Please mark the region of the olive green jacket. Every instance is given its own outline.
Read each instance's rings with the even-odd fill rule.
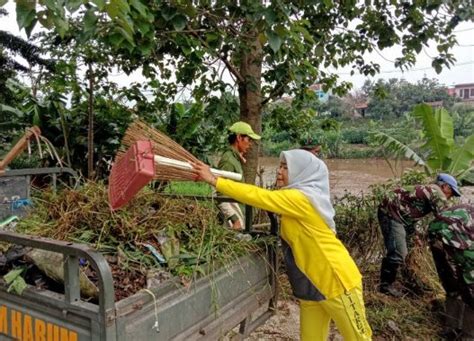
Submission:
[[[229,147],[223,154],[220,160],[218,165],[218,169],[234,172],[241,174],[243,176],[243,170],[241,161],[238,152],[233,149],[233,148],[229,146]],[[244,178],[242,176],[242,178],[241,182],[245,182]]]
[[[237,151],[232,148],[232,146],[228,146],[227,150],[223,153],[220,160],[218,164],[218,169],[238,173],[242,175],[242,182],[244,182],[242,165],[240,157]],[[238,220],[241,220],[242,227],[244,223],[244,217],[242,211],[242,207],[237,203],[232,203],[226,202],[224,203],[220,203],[218,206],[222,214],[226,220],[229,220],[233,223]]]

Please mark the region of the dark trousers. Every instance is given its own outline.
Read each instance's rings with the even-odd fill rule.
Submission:
[[[378,212],[378,219],[383,237],[386,250],[386,254],[383,261],[384,263],[400,265],[403,264],[408,253],[407,240],[407,234],[405,226],[401,223],[393,219],[384,213],[379,209]]]

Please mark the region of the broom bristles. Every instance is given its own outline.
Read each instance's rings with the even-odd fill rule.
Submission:
[[[125,154],[128,149],[138,141],[144,140],[148,140],[152,142],[152,149],[154,154],[165,157],[181,161],[190,162],[195,162],[199,160],[176,142],[163,133],[149,126],[140,120],[137,120],[130,124],[123,138],[121,146],[116,156],[116,160],[118,160]],[[174,167],[156,164],[155,165],[155,179],[168,181],[173,180],[194,180],[195,176],[191,170],[178,169]]]

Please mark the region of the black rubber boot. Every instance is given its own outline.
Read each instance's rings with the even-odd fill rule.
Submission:
[[[393,287],[393,283],[394,283],[396,279],[397,271],[399,264],[389,262],[384,258],[382,262],[380,277],[380,284],[379,291],[384,294],[396,297],[400,297],[404,295],[400,291]]]
[[[446,297],[445,305],[444,324],[444,328],[441,335],[444,339],[451,340],[456,340],[460,339],[461,331],[463,324],[463,317],[464,313],[465,305],[462,300],[461,300],[456,297]]]
[[[464,312],[462,330],[462,340],[467,341],[474,341],[474,311],[469,305],[465,305],[464,308]]]

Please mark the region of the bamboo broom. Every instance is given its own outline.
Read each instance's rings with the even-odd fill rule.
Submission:
[[[140,120],[137,120],[130,124],[122,140],[122,143],[118,153],[117,152],[116,160],[120,159],[127,151],[132,146],[138,141],[148,140],[152,142],[152,152],[156,155],[184,162],[196,162],[198,159],[173,140],[163,133],[149,126]],[[155,179],[168,181],[175,180],[194,180],[194,174],[188,170],[180,169],[171,166],[161,165],[155,168]]]
[[[108,193],[110,206],[112,210],[118,209],[127,203],[137,192],[154,178],[160,180],[194,180],[195,173],[190,162],[200,161],[178,144],[164,134],[149,127],[141,121],[136,121],[129,126],[123,139],[121,147],[117,155],[109,176],[109,186]],[[241,181],[241,174],[210,168],[211,172],[215,175]]]

